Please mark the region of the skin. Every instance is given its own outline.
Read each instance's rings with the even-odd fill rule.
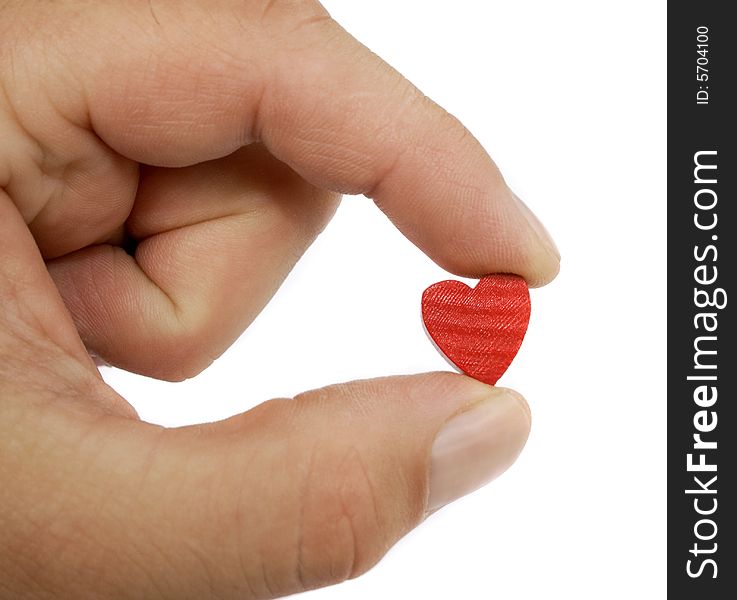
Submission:
[[[492,272],[518,272],[534,287],[553,279],[560,259],[527,209],[519,203],[484,150],[462,125],[344,31],[317,3],[300,0],[219,0],[183,2],[168,0],[0,1],[0,515],[0,598],[266,598],[338,582],[368,570],[396,540],[424,519],[428,492],[428,461],[433,439],[443,422],[483,392],[483,386],[461,376],[440,373],[355,382],[270,401],[224,422],[169,430],[141,422],[130,405],[102,381],[90,354],[130,371],[175,382],[198,374],[226,349],[253,320],[334,213],[342,193],[365,194],[429,257],[454,274],[475,277]]]

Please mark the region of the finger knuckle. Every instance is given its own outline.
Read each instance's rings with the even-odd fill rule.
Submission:
[[[358,576],[374,565],[387,549],[385,530],[381,517],[376,486],[359,449],[354,446],[349,446],[337,451],[315,451],[306,477],[300,517],[296,567],[296,574],[301,586],[307,589],[338,582]]]

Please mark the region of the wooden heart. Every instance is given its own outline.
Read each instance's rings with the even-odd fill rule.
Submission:
[[[528,286],[523,278],[515,275],[499,274],[483,277],[474,289],[461,282],[450,280],[434,284],[425,290],[422,297],[422,315],[427,332],[443,354],[464,373],[487,384],[494,385],[507,369],[518,352],[527,329],[531,308]]]

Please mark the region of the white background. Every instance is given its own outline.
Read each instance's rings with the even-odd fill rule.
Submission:
[[[324,2],[337,21],[465,123],[489,150],[513,188],[547,224],[563,253],[561,276],[549,287],[532,292],[533,314],[525,344],[500,385],[516,388],[528,398],[533,410],[533,433],[516,467],[487,488],[440,511],[399,543],[375,569],[357,580],[304,595],[310,600],[399,598],[520,599],[656,599],[665,597],[665,550],[665,2],[520,1],[330,0]],[[230,351],[198,378],[181,384],[161,383],[113,370],[103,372],[107,380],[136,406],[143,418],[170,426],[213,420],[241,412],[266,399],[355,378],[447,369],[447,365],[424,335],[419,312],[420,293],[430,284],[449,277],[399,234],[369,200],[347,197],[333,222],[304,257],[270,305]]]

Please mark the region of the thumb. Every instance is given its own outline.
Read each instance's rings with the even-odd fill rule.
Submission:
[[[398,539],[421,522],[428,513],[477,488],[504,471],[515,460],[527,439],[530,422],[528,405],[513,391],[488,386],[455,374],[439,373],[356,382],[309,392],[292,399],[273,400],[237,417],[215,424],[166,431],[120,418],[82,437],[83,447],[94,456],[69,461],[65,473],[57,467],[40,476],[70,480],[69,470],[78,464],[70,500],[48,517],[54,534],[49,543],[38,545],[39,585],[52,590],[54,580],[80,588],[59,590],[54,597],[177,598],[270,598],[334,583],[357,576],[373,566]],[[35,522],[44,528],[44,519],[36,514]]]
[[[175,495],[158,502],[156,523],[168,516],[173,530],[154,544],[159,548],[188,527],[210,566],[182,564],[172,573],[176,579],[191,578],[175,595],[203,591],[204,573],[222,572],[217,597],[228,597],[226,589],[250,590],[257,597],[272,597],[327,585],[357,576],[373,566],[400,537],[419,524],[429,512],[477,488],[505,470],[520,453],[529,432],[529,414],[523,400],[511,391],[491,388],[463,376],[439,374],[388,378],[340,385],[303,394],[292,400],[277,400],[207,430],[206,437],[183,430],[167,451],[168,477],[180,477],[182,456],[198,454],[186,467],[197,483],[199,500],[191,504],[192,487],[182,484]]]

